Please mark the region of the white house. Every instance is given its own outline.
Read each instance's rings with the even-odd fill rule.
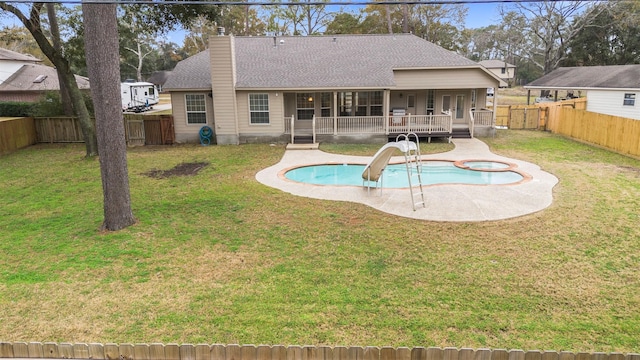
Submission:
[[[499,60],[483,60],[478,63],[483,66],[493,73],[505,82],[504,86],[510,85],[514,83],[516,74],[516,66],[505,61]]]
[[[525,86],[529,90],[561,90],[586,92],[587,104],[587,111],[640,120],[640,64],[628,65],[593,66],[577,67],[561,67],[538,79]]]

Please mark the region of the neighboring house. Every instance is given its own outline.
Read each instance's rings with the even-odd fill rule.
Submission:
[[[47,91],[59,91],[59,87],[58,76],[55,68],[39,64],[41,61],[29,55],[25,55],[5,49],[0,49],[0,101],[9,101],[32,102],[40,100],[42,95]],[[89,82],[86,77],[76,76],[76,80],[80,89],[89,89]]]
[[[479,64],[410,34],[389,35],[349,35],[294,37],[249,37],[217,36],[210,38],[209,49],[179,62],[164,86],[171,96],[177,142],[198,141],[200,129],[205,125],[213,128],[217,144],[235,144],[247,142],[289,141],[301,134],[327,141],[349,141],[376,138],[384,139],[403,132],[414,131],[423,136],[451,136],[454,127],[469,129],[476,134],[482,131],[491,132],[495,123],[495,109],[485,109],[487,88],[500,86],[500,79]]]
[[[516,66],[500,60],[484,60],[479,62],[479,63],[493,73],[501,79],[506,83],[505,85],[511,86],[515,82],[516,70]]]
[[[155,71],[146,81],[153,84],[157,87],[159,92],[163,92],[163,87],[165,83],[169,77],[171,73],[171,71]]]
[[[587,111],[640,120],[640,65],[630,65],[593,66],[577,67],[561,67],[538,79],[525,86],[529,91],[533,90],[576,91],[586,92],[587,104]]]

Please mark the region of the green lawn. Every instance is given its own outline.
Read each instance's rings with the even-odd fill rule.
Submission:
[[[426,346],[584,351],[640,352],[640,161],[541,132],[504,131],[487,141],[496,153],[536,163],[559,178],[552,206],[542,212],[511,220],[477,223],[451,223],[416,221],[388,215],[362,205],[297,197],[259,184],[254,173],[280,160],[285,148],[270,145],[144,147],[129,149],[129,168],[133,209],[139,223],[117,233],[100,233],[102,198],[98,160],[83,160],[83,145],[39,145],[0,157],[0,341],[154,343],[212,343],[326,345]],[[146,174],[191,162],[210,163],[195,176],[153,178]],[[373,154],[378,147],[323,146],[326,151]],[[424,144],[426,151],[446,151],[448,144]]]

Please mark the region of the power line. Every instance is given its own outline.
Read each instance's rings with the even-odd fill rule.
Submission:
[[[402,4],[417,5],[445,5],[468,4],[486,4],[509,3],[527,3],[544,2],[550,0],[432,0],[409,0],[399,1],[395,0],[389,1],[374,1],[370,0],[356,1],[351,0],[345,1],[328,2],[320,1],[279,1],[275,2],[265,1],[232,1],[210,0],[168,0],[156,1],[134,0],[13,0],[14,3],[49,3],[72,4],[108,4],[131,5],[137,4],[144,5],[244,5],[279,6],[292,6],[303,5],[308,6],[331,5],[352,5],[356,6],[375,5],[398,5]],[[590,2],[597,2],[600,0],[586,0]]]

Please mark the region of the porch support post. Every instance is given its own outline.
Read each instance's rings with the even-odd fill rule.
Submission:
[[[333,105],[334,103],[333,110],[333,120],[334,136],[337,136],[337,127],[338,107],[338,95],[337,97],[338,92],[334,91],[333,94]]]
[[[389,119],[390,97],[390,92],[389,88],[384,90],[383,99],[383,105],[384,123],[384,127],[385,135],[389,135]]]
[[[492,128],[494,128],[496,127],[497,111],[497,95],[494,90],[493,106],[492,123]]]

